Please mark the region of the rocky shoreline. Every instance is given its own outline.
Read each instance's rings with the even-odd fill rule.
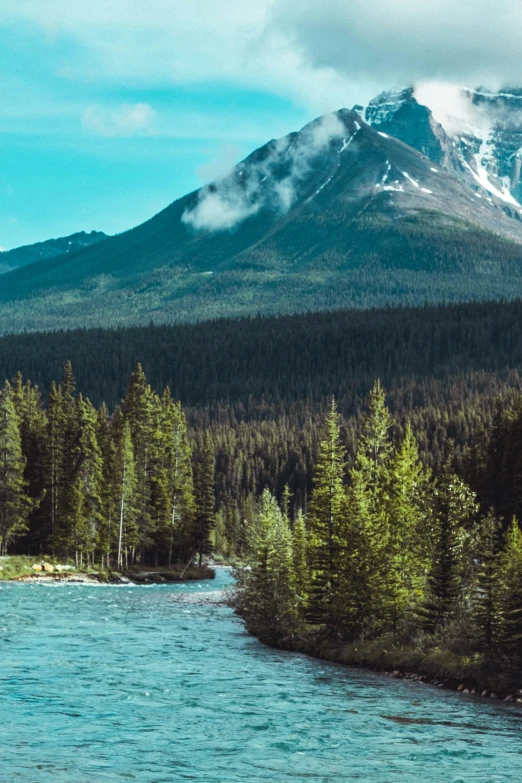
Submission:
[[[136,570],[128,571],[123,573],[99,572],[86,573],[69,571],[63,571],[39,572],[20,575],[8,578],[8,581],[28,583],[48,583],[97,584],[131,584],[135,585],[152,584],[165,584],[179,582],[214,579],[216,571],[206,566],[187,569]]]

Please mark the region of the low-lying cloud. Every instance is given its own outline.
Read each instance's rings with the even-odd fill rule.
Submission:
[[[300,185],[310,170],[313,159],[334,140],[346,136],[348,130],[336,114],[331,113],[308,125],[295,137],[285,137],[273,143],[265,159],[247,162],[222,178],[201,189],[196,206],[183,212],[182,221],[196,230],[218,231],[231,229],[264,208],[283,214],[289,210],[294,202]]]

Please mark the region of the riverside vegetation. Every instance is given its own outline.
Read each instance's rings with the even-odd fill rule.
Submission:
[[[253,570],[240,576],[239,607],[253,630],[271,643],[294,646],[384,668],[398,666],[453,680],[468,676],[471,684],[498,677],[498,691],[518,680],[518,525],[512,518],[522,519],[521,306],[520,302],[360,313],[335,313],[172,327],[12,336],[0,340],[1,365],[9,376],[16,365],[42,382],[42,391],[19,374],[0,392],[0,432],[3,466],[0,472],[2,553],[51,557],[86,567],[160,567],[202,559],[211,548],[230,561],[250,559]],[[294,589],[290,631],[268,612],[273,625],[264,625],[242,597],[243,581],[257,574],[255,543],[268,497],[272,508],[283,504],[288,534],[302,534],[300,587]],[[332,572],[322,576],[332,608],[346,606],[347,574],[357,575],[350,614],[321,616],[313,548],[325,445],[322,431],[329,393],[334,392],[342,415],[329,411],[340,441],[339,524],[331,533]],[[382,450],[362,465],[369,414],[361,416],[363,392],[377,376],[385,377],[392,418],[378,386],[372,395],[383,415]],[[76,392],[71,364],[67,363],[61,384],[50,382],[49,372],[65,355],[75,355],[81,363],[80,384],[97,406]],[[146,356],[158,395],[138,365],[122,395],[122,377],[129,362]],[[506,557],[512,557],[512,610],[506,608]],[[437,578],[446,586],[438,617],[432,593]],[[433,556],[445,544],[449,554],[439,558],[444,574],[436,575]],[[479,607],[489,606],[487,623],[479,621]],[[348,567],[353,556],[360,572]]]
[[[125,400],[111,415],[103,404],[97,411],[88,400],[77,394],[71,365],[67,362],[62,383],[51,385],[46,405],[42,404],[38,389],[18,375],[12,383],[6,382],[0,394],[0,554],[5,555],[17,543],[17,552],[48,553],[72,560],[80,567],[98,564],[108,569],[150,563],[171,566],[176,562],[191,561],[197,556],[200,564],[211,548],[211,533],[214,522],[214,458],[208,438],[193,465],[182,407],[173,401],[167,388],[160,397],[151,390],[140,367],[133,373]]]
[[[394,424],[378,381],[369,396],[367,411],[362,418],[355,459],[348,470],[335,403],[331,406],[315,472],[315,485],[306,516],[300,512],[292,522],[288,513],[288,492],[280,505],[267,489],[258,502],[249,532],[247,569],[239,570],[236,606],[251,631],[269,644],[305,651],[339,661],[365,664],[380,668],[400,666],[433,677],[474,687],[491,687],[501,693],[520,688],[522,681],[522,534],[516,517],[505,520],[491,509],[481,514],[477,494],[454,470],[450,443],[440,471],[435,478],[420,459],[417,444],[409,425],[395,444],[389,435]],[[480,461],[483,481],[501,487],[520,474],[520,439],[522,432],[522,407],[508,416],[491,441]],[[501,473],[489,473],[493,463]]]

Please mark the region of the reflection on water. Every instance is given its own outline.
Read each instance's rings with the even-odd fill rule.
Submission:
[[[461,783],[521,782],[522,756],[522,711],[502,704],[494,705],[415,683],[404,682],[268,649],[244,633],[241,623],[214,592],[231,578],[221,569],[213,582],[150,587],[18,584],[3,584],[0,591],[0,783],[122,783],[170,783],[178,781],[304,783],[419,783]]]

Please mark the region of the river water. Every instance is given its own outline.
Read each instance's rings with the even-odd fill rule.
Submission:
[[[241,621],[224,605],[195,602],[206,592],[216,590],[231,580],[227,571],[220,569],[214,582],[149,587],[21,584],[3,583],[0,594],[0,783],[122,783],[170,783],[177,781],[272,783],[345,783],[486,783],[522,780],[522,710],[348,668],[266,648],[245,633]]]

